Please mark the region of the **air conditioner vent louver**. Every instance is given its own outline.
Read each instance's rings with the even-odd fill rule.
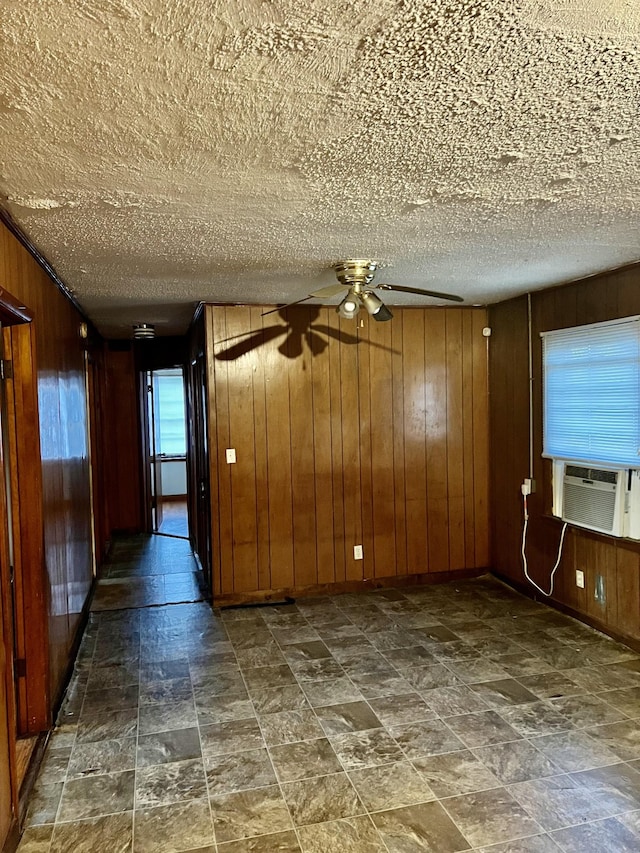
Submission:
[[[582,466],[566,465],[563,483],[563,505],[562,513],[564,520],[579,526],[617,536],[623,536],[625,472],[588,468]]]
[[[617,481],[618,472],[614,471],[590,468],[571,465],[566,465],[566,475],[570,477],[574,477],[586,480],[608,483],[615,485]]]

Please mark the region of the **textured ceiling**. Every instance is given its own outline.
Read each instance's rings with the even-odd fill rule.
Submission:
[[[30,0],[4,0],[0,12],[0,185],[4,206],[53,265],[104,334],[128,336],[132,322],[156,322],[160,332],[183,332],[198,300],[267,303],[293,300],[333,280],[330,266],[341,258],[374,257],[389,267],[379,279],[462,294],[469,303],[483,303],[638,260],[640,43],[640,4],[635,0],[311,0]],[[387,294],[385,302],[416,305],[420,299]]]

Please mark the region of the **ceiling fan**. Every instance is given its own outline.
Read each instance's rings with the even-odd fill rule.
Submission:
[[[338,262],[334,268],[339,283],[322,288],[312,292],[307,296],[283,306],[263,312],[263,316],[303,302],[313,298],[320,299],[328,299],[344,292],[344,287],[349,289],[335,310],[345,319],[355,318],[362,306],[376,321],[382,322],[392,319],[393,315],[374,290],[382,290],[403,292],[460,302],[464,301],[460,296],[412,287],[384,283],[372,284],[378,265],[377,261],[361,259],[352,259]]]

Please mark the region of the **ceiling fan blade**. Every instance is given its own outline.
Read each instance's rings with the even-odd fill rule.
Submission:
[[[443,299],[458,302],[462,302],[465,300],[461,297],[456,295],[439,292],[406,286],[386,284],[381,284],[375,285],[375,289],[379,289],[391,291],[395,291],[409,293]]]
[[[340,283],[339,284],[335,284],[316,290],[309,295],[316,298],[329,298],[344,292],[346,286]]]
[[[261,313],[261,316],[266,316],[272,313],[275,313],[287,308],[301,303],[310,299],[314,295],[309,295],[298,300],[282,305],[276,307],[267,311]]]

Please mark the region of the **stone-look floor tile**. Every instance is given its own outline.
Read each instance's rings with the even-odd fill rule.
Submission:
[[[518,681],[528,690],[540,699],[555,699],[570,696],[584,695],[586,688],[580,684],[576,683],[575,679],[566,672],[561,672],[553,671],[537,675],[518,677]]]
[[[136,808],[164,805],[190,799],[202,799],[207,797],[208,793],[202,759],[195,760],[182,761],[148,767],[138,768],[136,775],[135,792],[135,802]]]
[[[73,780],[65,782],[57,818],[58,822],[73,821],[133,810],[134,801],[134,771],[123,772]]]
[[[364,698],[362,693],[347,676],[328,681],[318,682],[304,682],[303,689],[309,703],[313,707],[318,707],[340,703],[344,703],[356,701],[360,701]]]
[[[332,638],[325,638],[324,643],[332,656],[339,662],[350,657],[354,654],[361,653],[374,652],[374,647],[368,638],[363,634],[359,632],[357,634]],[[378,635],[371,635],[372,638]]]
[[[592,736],[583,731],[575,731],[567,732],[535,738],[532,742],[536,748],[543,753],[564,772],[572,772],[589,769],[615,763],[620,760],[618,756],[597,739],[597,729],[593,729]]]
[[[409,759],[451,752],[465,748],[463,742],[440,719],[432,720],[391,727],[389,731]]]
[[[105,711],[120,710],[127,708],[137,708],[139,699],[139,687],[137,683],[122,687],[116,687],[105,690],[95,690],[87,691],[85,695],[82,707],[82,716],[84,717],[95,714],[104,713]]]
[[[640,719],[640,687],[634,687],[626,689],[606,692],[599,694],[599,698],[603,700],[620,711],[627,717],[634,719]]]
[[[497,664],[485,658],[479,658],[479,659],[453,661],[447,663],[449,667],[458,678],[463,682],[467,684],[472,684],[481,682],[498,680],[506,678],[507,674],[504,669]]]
[[[291,644],[283,647],[283,655],[288,663],[330,658],[331,654],[326,644],[318,640]]]
[[[435,794],[425,780],[409,762],[399,762],[381,766],[352,771],[349,775],[365,807],[371,812],[401,807],[429,801],[435,799]]]
[[[144,705],[139,708],[139,736],[173,730],[190,728],[197,725],[197,718],[195,706],[192,699],[164,704]]]
[[[22,835],[16,853],[49,853],[52,835],[54,828],[53,823],[48,825],[36,826],[26,829]]]
[[[551,837],[565,853],[603,853],[607,851],[618,853],[636,853],[640,848],[640,834],[635,833],[614,817],[600,821],[588,823],[578,826],[554,832]]]
[[[487,769],[485,765],[468,750],[464,750],[425,758],[414,759],[413,763],[415,767],[431,788],[438,798],[456,796],[499,787],[501,782]]]
[[[265,742],[269,746],[279,745],[287,743],[324,737],[325,733],[316,716],[312,710],[304,710],[300,711],[286,711],[260,716],[259,722]]]
[[[136,736],[137,731],[138,715],[138,708],[132,708],[102,713],[82,720],[78,723],[77,742],[89,742],[103,740],[110,740]]]
[[[302,853],[295,831],[287,831],[278,833],[224,843],[218,846],[219,853]],[[192,853],[210,853],[203,851],[192,851]],[[210,852],[215,853],[212,847]]]
[[[358,816],[341,820],[300,827],[298,831],[304,853],[354,853],[386,853],[388,852],[370,818],[365,816]],[[219,853],[224,853],[222,846]]]
[[[305,694],[300,686],[295,684],[265,689],[253,697],[252,702],[256,712],[260,714],[278,713],[283,711],[306,710],[310,707],[309,703]]]
[[[585,731],[600,742],[600,744],[606,746],[620,758],[624,760],[632,760],[640,757],[640,727],[634,719],[629,721],[594,727]]]
[[[514,679],[500,679],[502,680],[484,682],[472,685],[472,690],[483,698],[487,705],[493,708],[499,708],[508,705],[512,705],[523,704],[536,701],[537,697]]]
[[[497,778],[504,784],[510,784],[559,774],[559,768],[545,755],[529,742],[524,740],[507,743],[496,744],[479,749],[473,749],[474,753]]]
[[[478,853],[559,853],[558,845],[554,842],[550,836],[545,834],[542,834],[520,839],[513,840],[503,844],[492,845],[488,847],[480,848]]]
[[[384,651],[384,657],[388,660],[391,665],[400,670],[421,665],[437,664],[437,661],[432,653],[423,646],[415,645],[415,646],[395,648],[390,648]]]
[[[233,693],[241,694],[246,693],[245,683],[240,672],[226,672],[224,673],[195,676],[189,680],[189,685],[193,684],[193,695],[201,701],[208,700],[216,696],[221,696]],[[191,686],[186,693],[184,698],[189,698],[191,695]],[[183,698],[176,696],[175,698]]]
[[[135,815],[135,839],[133,853],[172,853],[206,847],[213,844],[214,838],[210,807],[208,800],[191,800],[165,806],[137,809]]]
[[[476,847],[505,842],[525,836],[533,835],[542,829],[537,822],[531,818],[520,804],[503,788],[499,788],[448,799],[445,804],[447,811],[470,844]]]
[[[246,692],[238,694],[234,693],[223,696],[207,697],[196,696],[196,708],[199,725],[204,726],[239,720],[255,718],[254,707]],[[263,691],[267,693],[271,691]]]
[[[337,772],[343,769],[330,742],[326,739],[317,739],[306,742],[300,742],[271,748],[270,753],[276,772],[281,782],[293,781]]]
[[[353,674],[366,674],[368,673],[386,675],[397,674],[393,665],[377,651],[373,647],[365,653],[357,653],[346,655],[341,657],[340,664],[349,677]]]
[[[325,681],[338,678],[344,676],[344,671],[341,665],[333,658],[318,659],[303,661],[298,661],[291,664],[291,669],[295,676],[298,682],[302,684],[308,682]]]
[[[133,813],[129,811],[119,814],[115,814],[67,823],[59,823],[55,825],[49,853],[94,853],[99,850],[111,853],[130,853],[132,849],[132,835]]]
[[[619,665],[613,663],[612,665],[587,667],[581,666],[563,673],[580,686],[586,691],[596,693],[610,690],[628,688],[635,685],[630,681],[628,672],[620,669]]]
[[[345,770],[353,770],[403,760],[404,756],[398,744],[390,734],[384,729],[373,729],[365,731],[348,733],[332,737],[330,741]]]
[[[610,816],[609,811],[590,795],[588,789],[580,786],[566,774],[545,779],[519,783],[508,787],[509,792],[516,798],[531,816],[547,831],[563,828]]]
[[[50,784],[41,783],[38,781],[35,786],[30,798],[25,823],[27,827],[44,824],[54,823],[56,818],[62,794],[63,786],[62,782]]]
[[[291,819],[286,804],[278,787],[274,786],[212,797],[210,801],[214,821],[215,837],[218,844],[229,841],[292,829]]]
[[[287,665],[275,665],[243,670],[244,677],[252,697],[258,695],[262,689],[288,684],[294,684],[296,681],[292,669]]]
[[[554,672],[553,668],[545,661],[532,654],[524,652],[523,654],[516,654],[498,655],[491,658],[500,666],[513,678],[520,680],[522,677],[535,676],[546,673]]]
[[[72,750],[67,772],[68,779],[118,772],[135,769],[136,759],[136,738],[125,738],[114,740],[107,740],[85,743],[76,743]]]
[[[326,735],[330,736],[350,732],[361,731],[381,727],[381,722],[366,702],[347,703],[320,707],[315,712]]]
[[[439,803],[431,802],[377,813],[371,816],[375,825],[380,833],[389,853],[412,853],[420,851],[429,851],[429,853],[454,853],[471,849],[469,844]]]
[[[425,700],[435,713],[444,718],[452,716],[480,711],[488,710],[488,706],[482,697],[473,692],[470,688],[464,685],[433,689],[423,693]]]
[[[331,821],[364,813],[365,809],[359,799],[357,794],[346,773],[340,773],[282,784],[282,791],[292,817],[296,826]]]
[[[236,752],[264,747],[264,741],[257,720],[253,719],[238,720],[200,727],[200,736],[204,758],[214,755]]]
[[[463,742],[467,747],[479,747],[521,739],[520,735],[510,726],[494,711],[489,710],[470,714],[455,716],[447,719],[447,724],[451,729]]]
[[[571,774],[571,778],[581,786],[587,789],[593,797],[597,799],[600,806],[606,807],[611,815],[640,809],[640,773],[628,765],[623,763]]]
[[[184,761],[201,757],[200,739],[198,729],[194,728],[180,729],[138,736],[137,763],[138,768],[179,761]]]
[[[189,678],[190,674],[190,668],[188,659],[186,657],[172,660],[151,662],[142,664],[140,670],[140,678],[141,684],[153,683],[158,681]]]
[[[266,749],[257,749],[231,754],[212,756],[206,759],[206,773],[210,795],[225,794],[247,789],[274,785],[277,781],[269,754]]]
[[[419,666],[403,671],[406,679],[413,690],[423,693],[440,688],[452,687],[461,684],[461,679],[456,675],[445,664],[437,664],[433,665]]]
[[[436,718],[436,713],[418,693],[410,693],[397,696],[392,696],[369,700],[369,705],[384,726],[401,725],[426,720],[430,720]]]
[[[352,674],[350,678],[365,698],[370,699],[412,692],[412,688],[407,679],[398,675],[394,669],[393,673],[385,674],[374,674],[370,673],[360,674]],[[335,703],[335,698],[332,703]]]
[[[524,737],[532,737],[565,731],[574,730],[571,722],[560,712],[550,707],[544,702],[536,702],[522,705],[508,706],[501,709],[500,714],[514,730]]]
[[[41,784],[54,784],[65,780],[72,750],[71,746],[61,747],[57,747],[49,745],[46,750],[43,760],[41,764],[38,778]]]
[[[584,695],[577,697],[565,697],[561,699],[549,700],[548,704],[561,713],[577,728],[584,728],[617,722],[627,719],[626,715],[611,705],[607,704],[603,699],[592,695]]]

